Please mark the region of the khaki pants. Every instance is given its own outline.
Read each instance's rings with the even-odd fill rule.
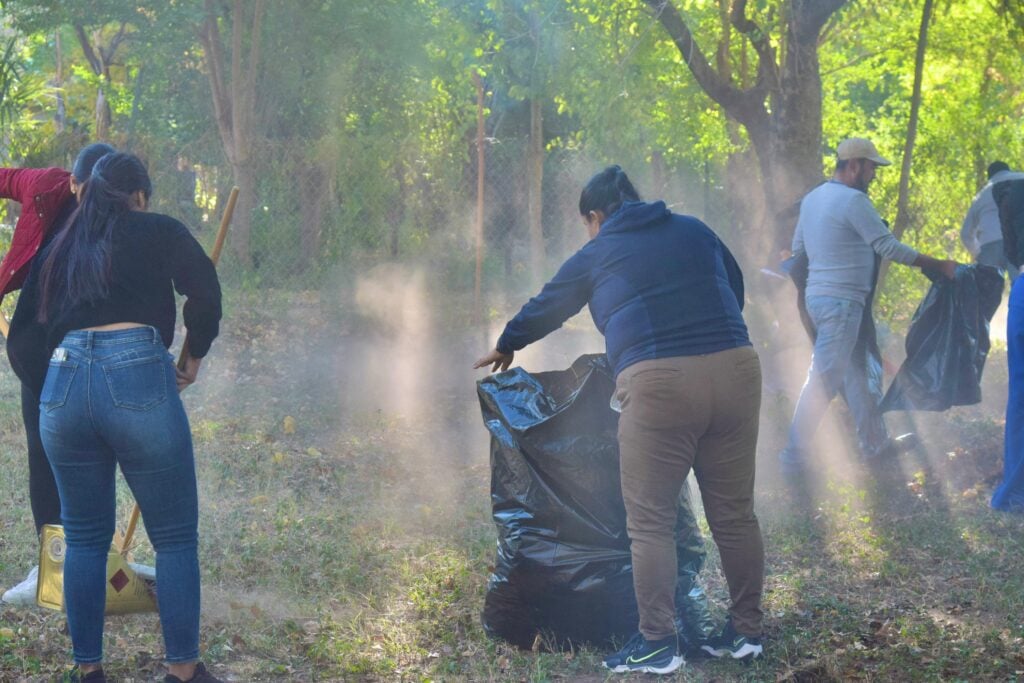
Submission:
[[[616,380],[616,395],[622,405],[619,432],[621,482],[632,554],[634,583],[640,618],[639,630],[650,641],[674,635],[674,592],[677,568],[674,533],[678,495],[692,467],[701,491],[706,516],[719,551],[732,602],[730,613],[735,630],[742,635],[761,636],[764,554],[759,524],[752,508],[761,388],[759,357],[751,347],[742,347],[712,354],[641,361],[624,369]]]

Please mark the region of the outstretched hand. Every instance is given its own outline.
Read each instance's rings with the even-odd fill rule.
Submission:
[[[476,361],[473,368],[476,369],[491,365],[491,372],[506,371],[514,359],[514,353],[504,354],[494,348],[487,354]]]
[[[952,280],[956,278],[956,270],[959,264],[953,260],[940,260],[939,270],[947,279]]]

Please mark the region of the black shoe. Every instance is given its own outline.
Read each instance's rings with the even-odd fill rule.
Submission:
[[[198,662],[193,677],[185,681],[173,675],[169,674],[165,675],[164,683],[225,683],[209,673],[203,663]]]
[[[702,651],[714,657],[723,657],[728,655],[734,659],[756,659],[762,657],[763,648],[760,637],[745,636],[737,633],[733,627],[731,620],[727,620],[722,632],[718,635],[710,638],[702,645]]]
[[[915,449],[920,443],[920,439],[916,433],[910,432],[893,438],[889,438],[881,448],[873,455],[866,455],[865,460],[872,461],[882,459],[892,458]]]
[[[647,641],[643,635],[638,633],[618,652],[605,658],[603,662],[604,666],[616,673],[639,672],[661,674],[667,674],[676,671],[683,663],[683,657],[678,654],[678,643],[675,635],[655,641]]]
[[[102,668],[93,671],[87,674],[82,674],[78,666],[76,666],[69,672],[64,675],[63,681],[70,683],[108,683]]]
[[[901,435],[891,439],[891,444],[897,454],[907,452],[916,448],[920,445],[920,439],[916,433],[910,432]]]

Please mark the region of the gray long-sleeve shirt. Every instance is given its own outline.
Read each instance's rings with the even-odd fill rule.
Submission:
[[[1002,239],[1001,231],[997,207],[993,198],[992,189],[993,185],[1003,181],[1024,179],[1024,173],[1005,170],[994,174],[989,181],[979,192],[974,199],[966,215],[962,225],[960,234],[962,242],[973,256],[977,256],[983,245]]]
[[[807,252],[809,270],[806,291],[807,296],[831,296],[864,303],[871,290],[875,256],[909,265],[914,263],[920,253],[896,239],[886,226],[865,193],[833,180],[819,186],[807,194],[801,202],[799,217],[791,248],[794,253]]]

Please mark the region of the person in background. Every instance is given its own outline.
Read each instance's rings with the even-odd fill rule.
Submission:
[[[741,312],[744,301],[742,274],[731,253],[710,228],[694,217],[672,214],[663,201],[642,202],[627,175],[616,165],[593,176],[581,193],[579,209],[591,240],[564,263],[554,278],[508,322],[494,349],[475,362],[474,368],[508,369],[516,351],[554,331],[587,303],[598,330],[605,336],[607,354],[616,375],[615,397],[621,409],[618,431],[621,483],[632,555],[634,586],[639,612],[639,631],[619,652],[604,658],[604,666],[616,672],[672,673],[683,664],[674,620],[677,561],[674,533],[680,489],[692,467],[696,475],[711,532],[719,549],[732,603],[724,630],[701,645],[706,654],[751,659],[761,655],[764,550],[753,501],[762,373]]]
[[[1004,252],[1004,245],[997,207],[992,194],[994,184],[1010,180],[1024,179],[1024,173],[1011,171],[1006,162],[994,161],[988,167],[987,172],[988,182],[976,195],[964,219],[960,234],[963,244],[979,264],[991,265],[1007,271],[1012,284],[1018,274],[1017,270],[1010,262]]]
[[[157,598],[168,666],[167,683],[217,683],[199,661],[200,577],[197,549],[198,503],[191,433],[179,392],[195,380],[201,361],[218,333],[221,314],[220,289],[213,264],[185,226],[168,216],[145,212],[151,192],[150,178],[138,157],[117,152],[98,159],[83,190],[80,205],[33,266],[24,287],[14,323],[32,315],[42,326],[50,364],[40,396],[40,434],[58,486],[67,548],[63,574],[65,606],[76,668],[75,679],[92,683],[105,683],[102,661],[107,557],[115,527],[115,469],[119,466],[138,504],[155,553],[159,583]],[[191,339],[184,371],[178,372],[168,350],[173,338],[176,314],[174,290],[186,297],[182,315]]]
[[[1003,478],[991,497],[991,506],[995,509],[1024,514],[1024,278],[1018,278],[1012,283],[1008,303],[1007,328],[1007,358],[1009,374],[1009,386],[1005,428]],[[1012,268],[1020,272],[1024,263],[1024,179],[1011,179],[993,184],[993,197],[998,208],[1006,256]]]
[[[832,179],[810,191],[802,200],[792,248],[794,256],[806,255],[808,267],[805,295],[806,310],[816,333],[810,369],[796,406],[787,444],[779,456],[785,470],[798,471],[811,461],[811,441],[832,399],[841,392],[856,422],[859,446],[863,457],[868,460],[894,455],[917,442],[912,434],[890,439],[879,406],[882,397],[869,383],[866,355],[858,345],[861,326],[874,288],[879,258],[937,271],[952,280],[957,262],[929,257],[895,239],[866,194],[878,167],[892,163],[880,155],[871,140],[850,137],[838,146],[836,169]]]
[[[70,173],[60,168],[28,169],[0,168],[0,197],[18,202],[22,210],[15,227],[10,248],[0,264],[0,299],[22,286],[37,252],[44,247],[77,207],[76,197],[80,187],[88,178],[95,162],[104,155],[116,151],[109,144],[94,143],[80,150]],[[39,395],[47,369],[47,355],[40,337],[40,328],[29,316],[23,316],[24,324],[12,325],[8,335],[6,349],[13,368],[21,383],[21,408],[26,435],[29,472],[29,495],[37,539],[43,525],[60,525],[60,502],[56,484],[39,436]],[[38,574],[38,566],[34,566],[23,581],[3,593],[1,602],[20,606],[35,605]]]

